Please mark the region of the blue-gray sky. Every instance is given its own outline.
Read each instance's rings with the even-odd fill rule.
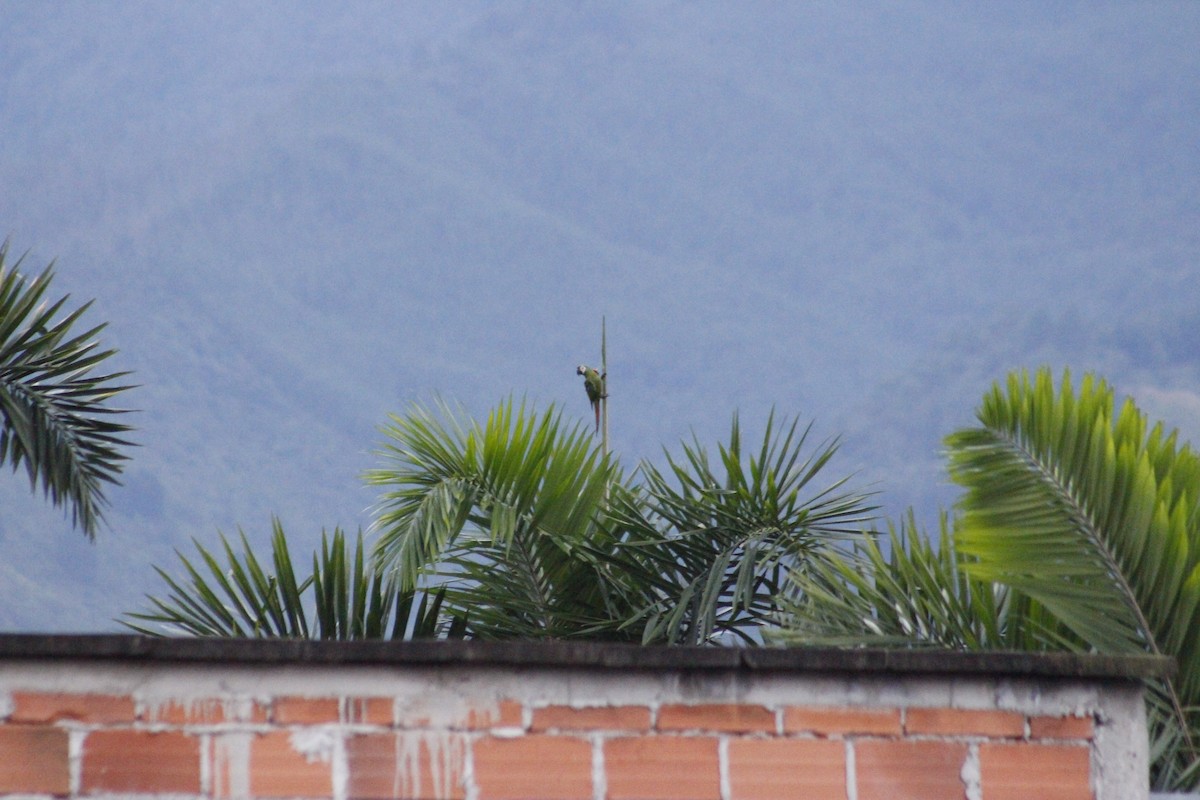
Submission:
[[[600,317],[608,319],[614,446],[630,465],[692,434],[715,447],[735,410],[757,431],[771,408],[813,423],[817,437],[842,435],[845,448],[829,469],[880,489],[888,514],[913,504],[928,525],[955,496],[941,474],[940,437],[969,421],[982,391],[1014,367],[1096,370],[1189,438],[1200,436],[1197,263],[1200,241],[1200,4],[1186,3],[525,3],[93,3],[62,6],[0,0],[0,232],[37,267],[58,258],[57,290],[97,301],[92,314],[142,386],[129,396],[139,431],[126,486],[112,491],[111,527],[91,546],[14,474],[0,484],[0,628],[100,631],[159,585],[150,564],[176,568],[172,550],[243,528],[260,543],[278,513],[303,553],[326,527],[368,525],[373,495],[361,486],[387,413],[439,394],[480,414],[510,394],[584,418],[588,410],[573,367],[598,358]]]

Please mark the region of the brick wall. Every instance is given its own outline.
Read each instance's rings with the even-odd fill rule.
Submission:
[[[318,659],[285,660],[133,658],[9,658],[0,662],[0,795],[121,796],[533,799],[538,798],[814,799],[1123,800],[1145,797],[1146,742],[1138,684],[1130,680],[1029,674],[931,674],[931,670],[766,668],[679,663],[643,668],[627,649],[616,666],[593,655],[550,659],[534,644],[531,658],[383,659],[330,664]]]

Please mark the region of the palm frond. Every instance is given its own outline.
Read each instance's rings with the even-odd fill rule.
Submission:
[[[980,427],[955,432],[948,439],[951,477],[966,488],[955,544],[964,559],[963,569],[978,580],[999,582],[1045,609],[1068,635],[1085,647],[1106,653],[1147,652],[1173,655],[1179,661],[1179,677],[1160,688],[1186,752],[1172,754],[1168,761],[1190,764],[1196,760],[1192,732],[1197,719],[1185,709],[1200,704],[1200,518],[1196,506],[1200,493],[1200,459],[1159,426],[1149,428],[1146,417],[1129,400],[1116,412],[1113,391],[1104,381],[1086,375],[1076,393],[1066,372],[1057,391],[1049,370],[1042,369],[1031,379],[1027,372],[1010,374],[1006,393],[996,384],[979,410]],[[1172,775],[1195,774],[1190,766],[1169,771]]]
[[[361,531],[351,554],[346,535],[337,528],[330,539],[323,531],[321,549],[313,554],[311,574],[297,576],[282,523],[272,520],[271,570],[264,569],[243,532],[239,531],[241,552],[235,550],[224,535],[219,535],[223,561],[198,542],[199,566],[177,552],[188,577],[179,580],[156,568],[169,590],[165,598],[148,596],[150,610],[126,613],[120,622],[127,627],[145,634],[273,638],[309,638],[343,640],[445,636],[457,621],[441,616],[442,594],[400,590],[394,580],[388,579],[369,565]]]
[[[1005,586],[979,580],[962,569],[954,546],[951,520],[943,513],[937,538],[931,538],[919,529],[911,509],[899,526],[889,523],[885,548],[877,536],[860,536],[849,550],[833,552],[793,572],[778,627],[768,632],[768,639],[782,643],[826,646],[931,647],[970,650],[1043,649],[1042,628],[1051,623],[1031,609],[1027,601]]]
[[[612,505],[606,526],[613,530],[617,545],[595,556],[636,583],[643,595],[630,624],[641,626],[643,642],[702,643],[728,638],[754,641],[759,626],[775,615],[789,570],[819,556],[829,544],[856,534],[873,520],[869,494],[845,490],[848,477],[817,485],[818,476],[839,448],[835,439],[807,449],[811,426],[801,429],[796,421],[777,428],[773,413],[766,424],[761,446],[744,456],[739,420],[734,417],[728,442],[718,447],[718,466],[714,467],[706,449],[697,441],[684,445],[680,458],[667,453],[668,473],[643,463],[641,491],[622,495]]]
[[[605,576],[583,552],[554,536],[517,534],[507,546],[481,534],[473,534],[447,555],[439,573],[448,608],[470,610],[465,631],[471,638],[494,639],[500,638],[553,639],[579,638],[613,640],[633,640],[633,634],[619,631],[626,609],[610,602],[612,596]]]
[[[129,373],[94,374],[94,369],[114,354],[113,350],[101,350],[96,337],[105,326],[101,325],[72,336],[73,327],[90,306],[90,302],[63,316],[67,296],[48,306],[42,299],[53,276],[53,263],[29,283],[17,272],[24,260],[19,258],[10,270],[6,265],[8,242],[0,246],[0,418],[0,462],[9,461],[14,470],[24,465],[33,489],[39,486],[55,506],[69,505],[73,523],[93,539],[107,503],[103,485],[117,483],[127,457],[122,449],[133,445],[123,437],[131,428],[110,418],[127,411],[107,405],[108,400],[132,387],[118,383]]]
[[[605,590],[586,550],[601,535],[595,524],[605,497],[620,483],[619,472],[581,426],[566,427],[554,406],[540,414],[508,399],[482,425],[443,405],[434,410],[418,406],[405,416],[394,416],[384,432],[390,441],[381,452],[387,464],[366,474],[368,484],[385,487],[373,529],[379,533],[374,552],[377,565],[404,587],[430,586],[441,589],[443,615],[458,619],[458,629],[474,637],[568,637],[590,630],[604,618]]]

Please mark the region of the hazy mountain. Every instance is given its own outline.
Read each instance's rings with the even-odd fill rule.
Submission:
[[[631,464],[691,434],[715,445],[735,409],[756,430],[770,409],[816,421],[816,436],[844,435],[845,453],[829,469],[881,487],[890,514],[913,503],[927,521],[955,495],[942,483],[939,439],[968,420],[984,388],[1013,367],[1049,364],[1103,372],[1153,412],[1200,436],[1200,354],[1194,345],[1200,179],[1200,8],[1194,4],[1013,4],[966,9],[959,4],[606,3],[93,3],[64,6],[0,1],[0,228],[35,269],[58,258],[57,290],[89,299],[142,388],[130,394],[140,445],[97,544],[89,545],[15,475],[0,483],[0,628],[100,629],[159,586],[150,564],[176,569],[171,549],[242,527],[260,542],[277,512],[304,550],[325,526],[367,524],[373,495],[360,486],[387,413],[439,394],[481,414],[509,393],[587,415],[574,365],[598,359],[600,315],[607,315],[614,444]]]

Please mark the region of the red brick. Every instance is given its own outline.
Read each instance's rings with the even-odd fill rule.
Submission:
[[[66,794],[69,790],[69,771],[68,732],[60,728],[21,725],[23,726],[0,726],[0,792]]]
[[[13,712],[9,720],[16,722],[48,723],[64,720],[101,723],[133,722],[136,718],[136,710],[133,698],[125,695],[54,693],[13,692]]]
[[[653,736],[616,738],[605,742],[603,751],[607,777],[609,800],[673,800],[680,797],[695,800],[714,800],[720,797],[718,742],[714,737]]]
[[[89,733],[84,741],[81,788],[86,793],[109,792],[162,793],[196,794],[200,788],[200,755],[199,740],[179,732],[155,732],[136,730],[102,730]]]
[[[270,720],[271,708],[271,701],[267,700],[265,705],[256,700],[250,701],[248,706],[239,709],[237,715],[239,721],[255,723],[266,723]]]
[[[266,708],[256,701],[234,698],[199,698],[194,700],[151,702],[144,704],[144,710],[139,714],[139,718],[152,723],[156,722],[174,725],[212,725],[236,721],[262,723],[268,722],[268,713]]]
[[[346,722],[354,724],[364,724],[390,726],[394,725],[394,700],[390,697],[352,697],[346,699]]]
[[[642,706],[612,706],[576,708],[558,705],[533,710],[532,731],[544,731],[553,729],[566,730],[600,730],[645,731],[650,729],[650,708]]]
[[[1031,717],[1030,722],[1030,736],[1035,739],[1051,738],[1056,739],[1082,739],[1091,740],[1094,735],[1094,722],[1092,717]]]
[[[1012,743],[983,743],[979,749],[979,754],[982,791],[987,800],[1024,800],[1035,797],[1039,800],[1091,800],[1090,773],[1090,748],[1085,745],[1055,745]]]
[[[905,715],[905,732],[909,734],[929,734],[1020,738],[1024,736],[1025,716],[1015,712],[990,710],[971,710],[936,708],[908,708]]]
[[[901,732],[900,709],[871,710],[867,709],[790,707],[785,709],[783,723],[785,733],[811,733],[822,736],[854,734],[869,735],[899,736]]]
[[[965,788],[960,776],[967,753],[966,744],[931,741],[877,741],[865,740],[853,743],[855,753],[857,793],[858,800],[905,800],[910,797],[925,800],[962,800]],[[993,799],[985,793],[987,800]]]
[[[464,725],[468,730],[475,730],[504,727],[509,728],[523,728],[523,707],[521,703],[509,700],[502,700],[493,706],[484,706],[471,709],[467,715]]]
[[[147,704],[143,716],[148,722],[158,722],[176,725],[207,724],[218,724],[228,721],[225,704],[215,699],[206,699],[193,701],[169,701]]]
[[[474,771],[480,800],[588,800],[593,797],[592,774],[592,744],[584,739],[569,737],[531,735],[518,738],[505,739],[490,737],[476,741],[473,748]]]
[[[318,739],[322,732],[295,732],[277,731],[255,737],[251,743],[250,766],[250,793],[257,797],[330,797],[333,789],[329,752],[323,752],[322,742]]]
[[[741,800],[847,800],[845,745],[841,742],[795,739],[737,739],[729,742],[728,755],[731,795]]]
[[[463,772],[465,761],[466,739],[461,736],[445,736],[434,733],[383,733],[357,736],[347,739],[346,750],[349,779],[349,795],[357,800],[373,800],[385,798],[403,798],[410,800],[460,800],[464,797]]]
[[[322,697],[316,698],[286,696],[275,699],[273,718],[277,724],[316,724],[340,721],[339,708],[339,699],[335,697]]]
[[[217,724],[228,721],[223,705],[214,701],[202,701],[183,703],[170,701],[159,704],[151,704],[146,707],[143,716],[147,721],[175,725],[208,724]]]
[[[774,733],[776,729],[775,713],[765,707],[732,703],[724,704],[682,705],[676,704],[665,705],[660,708],[657,725],[659,730],[670,731],[697,730],[729,732],[761,732]]]

